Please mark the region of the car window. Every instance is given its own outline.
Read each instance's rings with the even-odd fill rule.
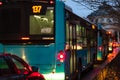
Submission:
[[[8,69],[9,68],[6,62],[3,57],[0,57],[0,69]]]
[[[5,57],[0,57],[0,75],[12,74],[12,73],[5,59],[3,58]]]
[[[28,73],[29,70],[28,70],[26,66],[23,65],[25,64],[23,64],[18,60],[14,58],[12,58],[12,59],[20,73]]]

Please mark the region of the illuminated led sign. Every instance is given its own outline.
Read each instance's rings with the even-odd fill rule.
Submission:
[[[42,6],[36,5],[37,6],[32,6],[32,12],[35,13],[40,13],[42,8]]]

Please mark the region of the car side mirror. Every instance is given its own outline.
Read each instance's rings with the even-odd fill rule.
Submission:
[[[39,68],[35,66],[32,66],[32,71],[34,72],[38,72]]]

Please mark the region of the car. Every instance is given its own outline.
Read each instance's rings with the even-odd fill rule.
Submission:
[[[1,53],[0,56],[0,80],[45,80],[44,76],[39,72],[38,73],[39,68],[35,66],[31,66],[21,58],[18,56],[14,54],[6,53]]]

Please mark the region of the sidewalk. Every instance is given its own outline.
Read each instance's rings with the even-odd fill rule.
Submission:
[[[112,63],[111,62],[118,54],[120,49],[119,48],[115,48],[117,49],[114,49],[113,53],[110,53],[108,56],[106,61],[99,65],[94,67],[95,68],[91,71],[89,72],[91,73],[86,74],[88,75],[81,79],[84,80],[99,80],[94,78],[96,78],[96,77],[100,72],[100,71],[104,69],[106,65],[107,67],[108,63]],[[99,79],[102,80],[104,79]],[[119,62],[120,62],[120,61],[119,60]]]

